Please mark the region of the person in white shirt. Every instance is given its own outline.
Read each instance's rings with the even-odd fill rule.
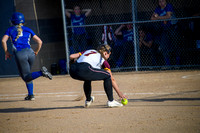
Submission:
[[[73,62],[70,66],[70,76],[75,79],[79,80],[84,81],[84,90],[86,98],[85,105],[85,107],[89,107],[94,100],[94,98],[91,94],[92,89],[91,85],[91,81],[104,80],[104,89],[108,98],[107,106],[110,107],[120,107],[124,106],[120,103],[114,100],[113,95],[113,91],[112,87],[113,87],[118,95],[121,99],[126,98],[126,97],[120,90],[113,76],[112,75],[108,61],[107,61],[111,54],[111,48],[110,46],[106,44],[101,44],[97,49],[97,50],[92,49],[90,50],[86,50],[86,51],[73,54],[70,55],[70,59],[72,63]],[[73,61],[76,60],[75,62]]]

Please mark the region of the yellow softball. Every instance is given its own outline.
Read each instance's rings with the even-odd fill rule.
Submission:
[[[124,98],[124,99],[121,100],[121,102],[124,106],[125,105],[128,103],[128,100]]]

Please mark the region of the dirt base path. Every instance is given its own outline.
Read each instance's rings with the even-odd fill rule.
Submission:
[[[114,76],[118,83],[122,92],[128,96],[129,103],[125,106],[121,108],[107,108],[106,105],[107,99],[103,87],[103,82],[92,82],[93,89],[92,93],[95,97],[95,101],[88,109],[84,108],[84,103],[85,99],[80,101],[74,101],[78,96],[82,87],[83,82],[74,80],[67,75],[59,76],[54,76],[52,81],[42,77],[35,80],[34,85],[35,101],[24,101],[27,91],[24,83],[19,77],[15,78],[0,78],[0,133],[33,133],[37,132],[44,133],[88,133],[92,132],[117,133],[123,132],[130,133],[161,133],[169,133],[173,132],[180,133],[200,133],[200,71],[169,71],[167,72],[144,72],[138,73],[134,72],[120,73],[114,73]],[[118,97],[114,91],[114,96],[116,100],[120,100]]]

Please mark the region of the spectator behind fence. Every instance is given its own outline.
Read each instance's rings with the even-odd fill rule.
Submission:
[[[116,29],[115,34],[117,36],[123,36],[123,41],[118,40],[119,45],[118,43],[115,48],[116,49],[120,47],[119,53],[115,53],[116,67],[121,67],[123,65],[124,61],[128,54],[132,52],[134,53],[133,40],[133,28],[132,24],[122,24],[121,26]]]
[[[151,65],[149,66],[154,65],[156,65],[156,60],[154,51],[155,51],[154,47],[153,46],[153,38],[151,34],[144,29],[144,27],[140,27],[139,30],[139,42],[140,52],[141,62],[142,66],[146,66]]]
[[[179,65],[180,61],[179,51],[178,51],[180,40],[179,40],[180,38],[178,34],[177,33],[176,28],[177,24],[176,26],[177,21],[173,21],[175,20],[171,21],[162,21],[158,23],[160,24],[159,26],[160,32],[159,30],[160,39],[159,48],[161,52],[163,55],[165,61],[165,65],[171,65],[170,58],[170,52],[175,51],[176,51],[176,64]],[[167,3],[166,0],[157,0],[159,1],[159,5],[155,10],[151,17],[151,20],[159,20],[166,19],[175,18],[175,15],[174,10],[172,4]]]
[[[80,26],[85,24],[85,18],[90,15],[91,11],[91,9],[82,9],[81,11],[81,7],[77,5],[75,6],[74,6],[73,10],[71,9],[66,9],[65,12],[66,16],[71,19],[71,25],[74,26]],[[73,48],[75,53],[79,51],[83,51],[86,50],[87,44],[87,39],[85,27],[75,27],[73,28],[72,29],[72,42]]]

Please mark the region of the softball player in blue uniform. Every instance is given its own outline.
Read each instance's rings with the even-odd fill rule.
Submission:
[[[33,93],[33,80],[41,76],[48,77],[46,78],[52,79],[52,77],[51,73],[48,72],[46,67],[42,66],[41,71],[31,73],[31,68],[34,62],[36,56],[40,50],[42,43],[41,39],[29,28],[24,26],[23,25],[25,21],[24,16],[22,13],[15,12],[12,16],[11,21],[13,25],[9,28],[7,30],[5,34],[2,39],[2,46],[5,52],[5,58],[7,61],[7,58],[11,58],[11,54],[8,52],[7,45],[7,41],[10,37],[12,42],[13,54],[14,54],[16,63],[18,67],[19,73],[23,80],[25,81],[28,92],[28,96],[24,98],[26,99],[24,100],[35,100]],[[33,39],[38,45],[37,49],[34,52],[30,45],[30,38],[34,38]]]
[[[89,107],[94,100],[94,98],[91,94],[92,89],[91,85],[91,81],[104,80],[104,89],[108,98],[107,106],[110,107],[119,107],[123,106],[122,104],[118,102],[113,99],[113,92],[112,87],[114,88],[120,98],[125,98],[126,96],[120,91],[118,86],[111,72],[109,62],[108,64],[107,60],[110,56],[111,52],[111,47],[108,45],[100,45],[98,49],[98,50],[91,49],[81,53],[70,54],[70,60],[74,60],[77,59],[77,61],[70,66],[70,74],[72,78],[79,80],[84,81],[84,85],[83,86],[86,98],[85,105],[85,107]]]

